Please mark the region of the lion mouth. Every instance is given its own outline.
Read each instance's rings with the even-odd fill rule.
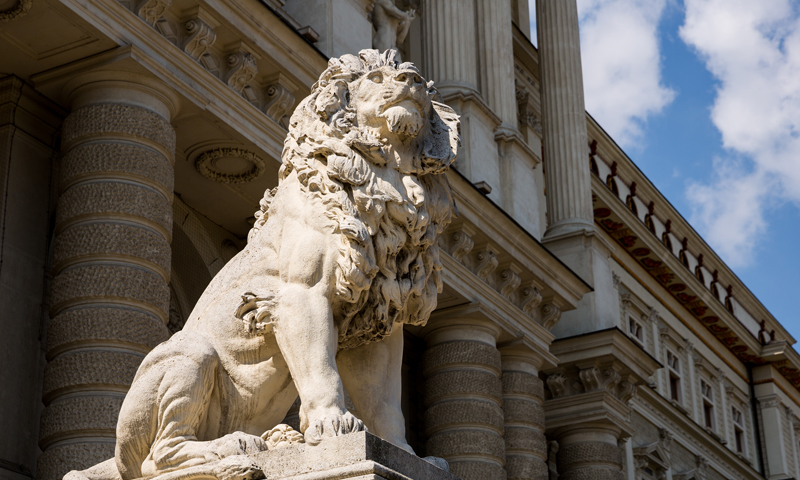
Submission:
[[[414,137],[419,134],[424,124],[424,118],[417,103],[409,99],[406,99],[386,107],[380,116],[385,119],[390,132],[401,136]]]

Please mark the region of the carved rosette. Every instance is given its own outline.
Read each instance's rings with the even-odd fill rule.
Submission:
[[[218,148],[202,153],[195,161],[195,167],[200,174],[209,179],[221,183],[243,183],[251,181],[257,178],[264,172],[266,167],[264,161],[254,153],[238,148]]]
[[[4,10],[0,11],[0,23],[8,22],[25,15],[30,9],[32,5],[32,0],[18,0],[14,5]]]

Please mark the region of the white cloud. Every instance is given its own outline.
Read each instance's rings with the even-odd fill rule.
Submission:
[[[781,202],[792,202],[800,206],[800,18],[797,5],[787,0],[685,0],[686,17],[679,36],[697,51],[719,83],[710,117],[720,132],[728,157],[715,159],[713,176],[709,183],[690,183],[686,194],[693,204],[692,219],[731,266],[745,266],[754,260],[754,249],[767,230],[766,213]]]
[[[658,24],[666,5],[666,0],[578,0],[581,34],[582,61],[586,108],[611,135],[622,146],[635,146],[642,138],[642,128],[648,117],[658,113],[673,100],[675,93],[661,84],[660,58]]]
[[[578,0],[578,4],[581,38],[581,50],[586,108],[620,145],[627,147],[636,146],[642,139],[642,128],[648,117],[658,113],[673,100],[676,93],[661,84],[660,55],[658,39],[658,24],[668,0]],[[535,44],[535,1],[531,0],[529,4],[532,35]]]

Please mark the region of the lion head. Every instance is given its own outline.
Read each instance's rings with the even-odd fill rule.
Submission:
[[[449,107],[437,101],[433,82],[426,82],[413,63],[395,61],[395,51],[362,50],[358,56],[348,55],[331,59],[327,68],[292,115],[283,153],[280,182],[295,174],[307,195],[321,199],[337,233],[344,237],[337,266],[336,298],[332,299],[342,348],[352,347],[389,335],[395,322],[417,324],[425,323],[436,304],[436,294],[441,291],[439,251],[434,239],[449,223],[454,207],[449,185],[443,174],[456,157],[460,144],[458,115]],[[273,190],[266,193],[251,236],[266,222]]]

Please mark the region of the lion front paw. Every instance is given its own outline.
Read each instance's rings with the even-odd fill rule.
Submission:
[[[303,435],[295,430],[291,426],[284,424],[280,424],[264,433],[261,438],[265,441],[269,450],[273,450],[290,446],[295,444],[306,443]]]
[[[213,475],[219,480],[255,480],[264,478],[264,473],[249,457],[242,455],[233,455],[216,462],[213,467]]]
[[[363,422],[349,412],[342,415],[329,415],[320,420],[313,421],[305,431],[305,443],[312,445],[317,445],[326,437],[332,437],[367,430]]]

